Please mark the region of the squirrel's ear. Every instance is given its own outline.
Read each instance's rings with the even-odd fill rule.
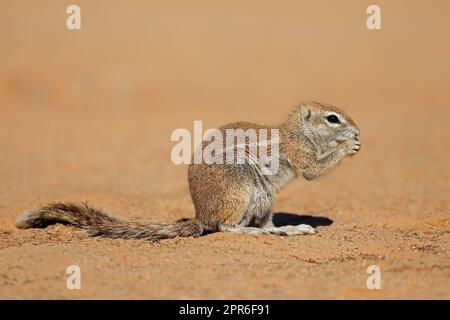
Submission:
[[[300,109],[300,113],[302,120],[308,121],[311,117],[311,111],[308,107],[304,106],[303,105]]]

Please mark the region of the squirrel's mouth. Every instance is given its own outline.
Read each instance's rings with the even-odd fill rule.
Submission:
[[[335,138],[327,143],[327,147],[330,148],[334,148],[338,146],[338,145],[347,141],[351,139],[358,139],[355,137],[357,136],[352,134],[347,136],[345,135],[343,135],[335,137]]]
[[[336,141],[339,143],[345,142],[345,141],[356,138],[357,137],[353,134],[349,136],[339,136],[335,138],[335,142]]]

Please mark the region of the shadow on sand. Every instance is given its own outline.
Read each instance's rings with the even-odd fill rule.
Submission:
[[[279,227],[289,225],[293,225],[306,224],[311,226],[315,228],[319,226],[330,226],[334,221],[326,217],[320,217],[308,215],[301,215],[289,213],[282,212],[278,212],[273,214],[273,222],[276,227]]]

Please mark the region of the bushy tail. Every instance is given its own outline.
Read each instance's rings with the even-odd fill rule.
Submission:
[[[91,207],[86,204],[64,203],[53,203],[28,212],[24,212],[16,221],[16,226],[23,229],[28,228],[42,228],[51,224],[60,223],[69,224],[86,230],[90,236],[126,239],[140,239],[152,241],[157,241],[177,237],[197,237],[203,234],[203,226],[195,219],[190,220],[173,224],[144,224],[128,221],[119,220]]]

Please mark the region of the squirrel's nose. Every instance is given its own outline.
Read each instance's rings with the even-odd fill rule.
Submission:
[[[356,128],[355,131],[355,136],[359,136],[360,134],[360,130]]]

